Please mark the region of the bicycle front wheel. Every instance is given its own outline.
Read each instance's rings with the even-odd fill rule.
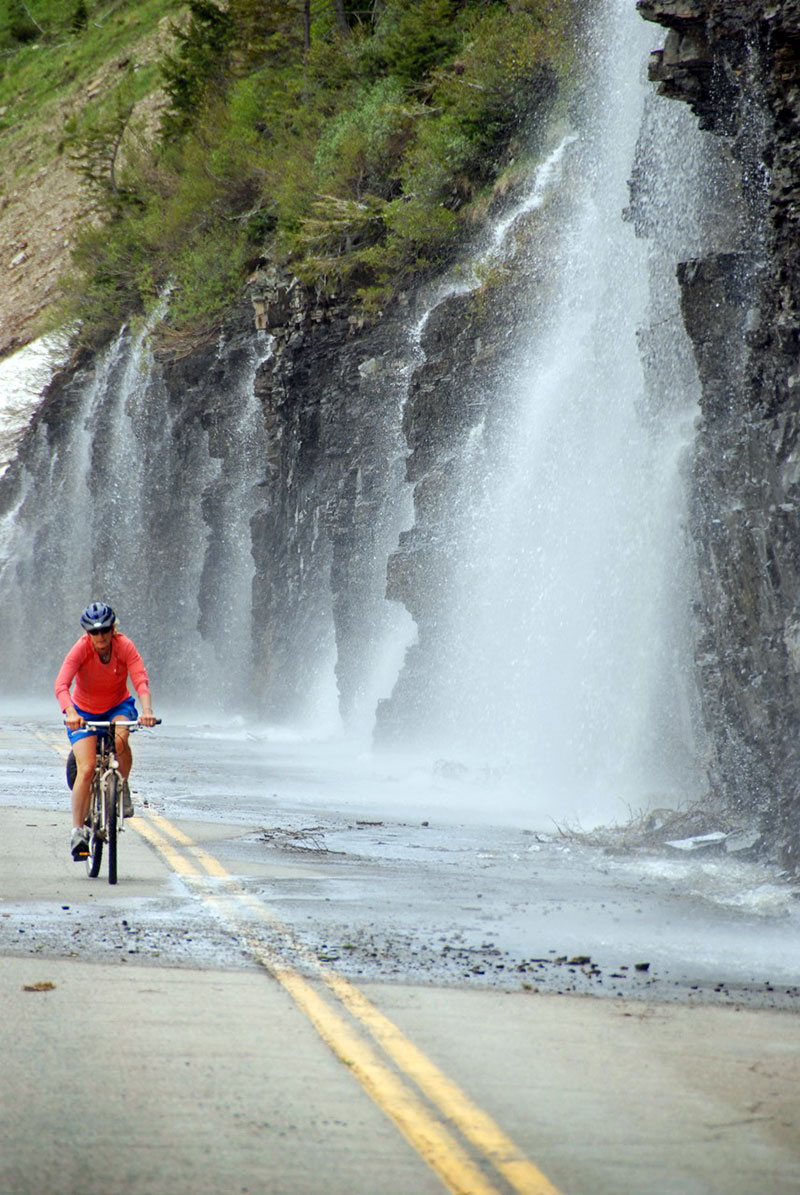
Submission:
[[[86,860],[87,875],[91,878],[96,878],[99,874],[102,862],[103,846],[103,841],[99,803],[96,790],[93,783],[92,796],[90,808],[90,830],[89,853]]]
[[[113,773],[107,777],[106,786],[106,825],[108,845],[108,884],[116,884],[117,880],[118,809],[121,790],[121,782],[118,776]]]

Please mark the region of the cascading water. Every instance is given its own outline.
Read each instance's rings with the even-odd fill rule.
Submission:
[[[440,604],[425,701],[425,741],[441,754],[483,767],[482,774],[501,778],[530,811],[585,821],[621,816],[654,801],[669,803],[697,793],[702,783],[694,708],[690,611],[694,580],[684,531],[686,458],[698,402],[690,366],[679,380],[664,369],[658,392],[646,384],[639,342],[641,330],[653,320],[669,325],[673,358],[688,360],[673,273],[663,250],[637,238],[624,213],[630,204],[629,183],[645,108],[654,120],[644,72],[650,34],[628,3],[612,0],[595,23],[591,48],[595,69],[577,139],[566,150],[565,176],[571,213],[561,228],[548,225],[549,239],[558,241],[556,294],[524,350],[527,363],[508,382],[506,394],[493,395],[465,441],[455,542],[458,556],[446,601]],[[665,176],[675,209],[672,229],[665,229],[663,210],[657,232],[673,255],[697,234],[697,221]],[[675,119],[668,101],[658,101],[670,137]],[[686,119],[682,130],[690,143],[699,138]]]
[[[212,360],[222,383],[217,404],[198,415],[188,394],[179,408],[171,404],[145,330],[135,337],[123,331],[86,377],[78,376],[55,422],[36,425],[22,466],[13,480],[17,496],[4,520],[0,566],[0,627],[4,692],[47,692],[52,682],[53,659],[77,637],[76,617],[88,601],[101,597],[116,608],[122,628],[142,643],[158,699],[234,710],[249,706],[252,562],[248,523],[261,501],[256,484],[264,451],[262,419],[253,392],[253,374],[270,349],[263,333],[247,351],[232,352],[222,343]],[[31,653],[25,627],[48,628],[44,651]]]

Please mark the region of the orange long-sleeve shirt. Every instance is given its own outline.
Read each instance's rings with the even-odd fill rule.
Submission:
[[[138,695],[149,694],[149,680],[143,661],[132,640],[120,633],[114,633],[111,642],[111,654],[108,663],[103,663],[94,648],[88,634],[83,635],[67,653],[55,682],[55,693],[63,712],[73,703],[88,713],[100,714],[126,700],[129,696],[128,683],[129,674]],[[74,680],[74,692],[69,693]]]

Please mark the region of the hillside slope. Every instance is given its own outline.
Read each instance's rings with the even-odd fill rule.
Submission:
[[[285,267],[322,293],[346,295],[376,313],[411,280],[441,267],[486,209],[499,179],[508,188],[536,147],[543,116],[568,98],[567,82],[580,29],[572,0],[382,0],[359,8],[345,0],[278,0],[267,7],[255,0],[203,0],[57,4],[56,0],[8,1],[0,26],[0,149],[3,161],[0,242],[11,283],[0,307],[0,355],[54,321],[79,325],[84,344],[98,346],[127,320],[152,310],[169,283],[171,335],[203,338],[234,306],[255,268]]]
[[[15,2],[7,0],[0,7],[0,260],[4,268],[4,285],[0,293],[0,358],[29,341],[41,329],[43,317],[60,295],[63,276],[68,270],[77,232],[86,219],[86,202],[79,176],[72,167],[64,142],[65,128],[88,110],[101,108],[125,71],[137,76],[137,115],[150,122],[164,100],[155,64],[171,44],[169,20],[179,15],[181,5],[172,0],[150,0],[141,4],[90,4],[85,27],[71,28],[76,5],[45,0],[26,5],[36,24],[14,25]]]

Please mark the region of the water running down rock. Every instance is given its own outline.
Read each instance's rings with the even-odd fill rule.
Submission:
[[[764,173],[741,184],[728,141],[699,131],[689,109],[656,97],[643,72],[653,33],[621,0],[603,5],[584,57],[593,72],[572,128],[553,129],[538,168],[524,194],[500,200],[486,239],[456,277],[406,297],[370,327],[334,299],[322,301],[291,279],[271,276],[253,296],[261,329],[254,333],[250,296],[221,338],[180,357],[124,332],[101,360],[83,360],[55,380],[24,444],[0,485],[3,679],[9,691],[49,684],[47,660],[31,669],[18,648],[23,627],[65,621],[99,589],[126,612],[126,630],[145,640],[166,603],[170,624],[153,645],[154,680],[166,697],[184,698],[187,673],[201,700],[323,734],[347,730],[362,745],[387,742],[466,775],[497,795],[589,822],[704,795],[709,761],[717,802],[731,796],[742,814],[755,802],[788,825],[794,800],[796,719],[793,417],[787,404],[792,312],[784,309],[768,357],[775,402],[761,424],[718,417],[738,381],[728,343],[753,343],[746,298],[765,245]],[[691,91],[704,126],[731,139],[741,162],[753,164],[777,93],[767,51],[789,64],[788,28],[773,17],[758,26],[765,54],[753,68],[748,120],[722,119],[722,93]],[[759,11],[722,21],[718,5],[685,5],[694,30],[705,28],[706,61],[735,61]],[[653,75],[674,95],[691,64],[672,72],[672,42]],[[764,283],[762,341],[782,291]],[[692,659],[698,664],[706,742],[699,718]],[[775,191],[775,212],[787,210],[787,181]],[[699,584],[686,528],[702,558]],[[729,322],[711,329],[702,311]],[[752,383],[755,355],[741,367]]]

